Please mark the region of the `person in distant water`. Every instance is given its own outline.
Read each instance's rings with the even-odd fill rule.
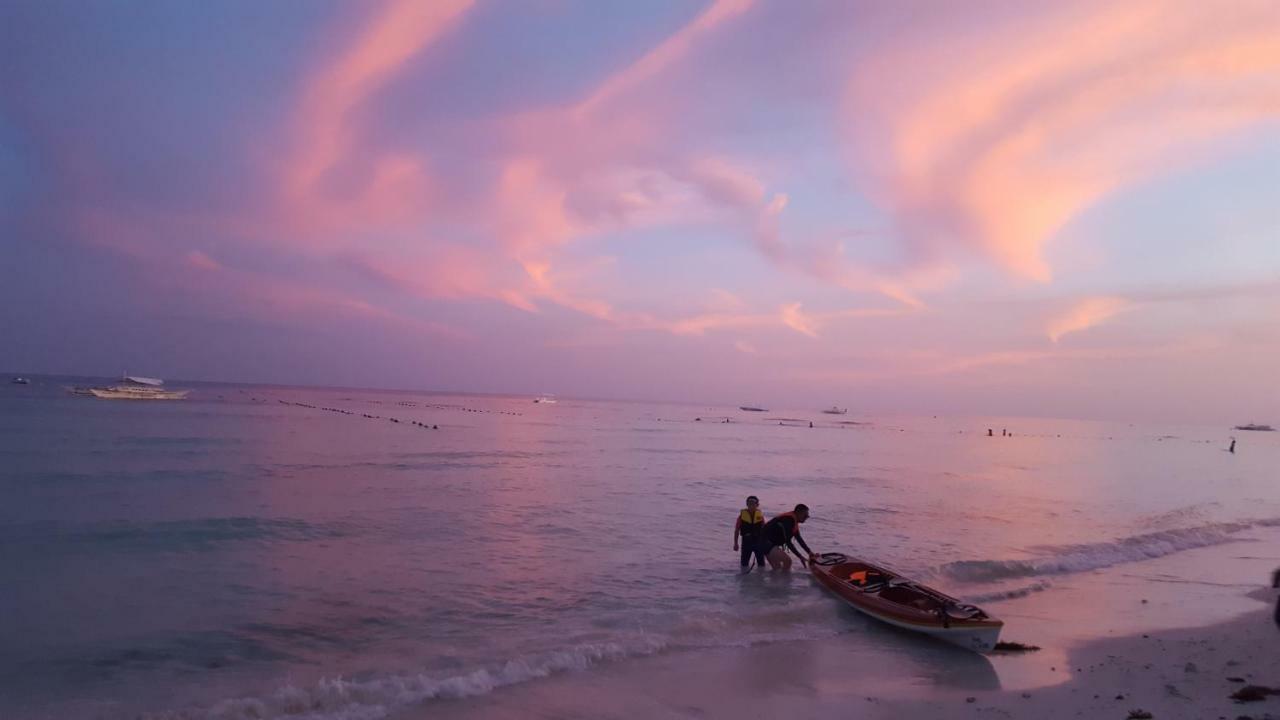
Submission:
[[[757,566],[763,568],[765,563],[764,554],[761,549],[761,534],[765,524],[764,515],[759,509],[759,499],[753,495],[746,498],[746,508],[740,510],[734,526],[734,534],[733,547],[734,551],[739,551],[739,537],[741,537],[741,558],[740,563],[745,572],[748,567],[749,560],[754,553]]]
[[[1236,441],[1235,438],[1232,438],[1231,441],[1228,451],[1234,454],[1235,450]]]
[[[786,554],[785,549],[789,549],[800,560],[801,564],[807,567],[806,558],[796,548],[793,542],[798,542],[805,550],[809,561],[816,559],[816,555],[807,545],[800,534],[800,525],[809,518],[809,508],[803,504],[797,504],[793,511],[780,514],[765,524],[762,533],[762,550],[772,568],[789,570],[792,564],[790,557]]]

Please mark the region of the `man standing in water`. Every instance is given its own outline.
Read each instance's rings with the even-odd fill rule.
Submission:
[[[746,508],[740,511],[735,523],[733,549],[739,551],[739,536],[741,536],[741,566],[745,573],[750,558],[754,553],[757,566],[763,568],[765,560],[761,545],[760,535],[765,524],[763,513],[758,509],[759,501],[755,495],[746,498]]]
[[[800,535],[799,526],[809,518],[809,508],[803,504],[797,504],[793,511],[780,514],[764,525],[761,538],[761,549],[772,568],[790,570],[792,563],[791,558],[785,553],[784,546],[799,559],[802,565],[807,567],[806,559],[795,547],[793,540],[799,543],[807,553],[809,562],[817,557]]]

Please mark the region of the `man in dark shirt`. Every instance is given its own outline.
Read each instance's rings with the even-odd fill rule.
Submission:
[[[790,570],[792,561],[783,548],[789,549],[800,561],[807,568],[807,560],[796,548],[794,542],[798,542],[808,555],[808,560],[812,561],[816,556],[800,535],[800,525],[809,518],[809,508],[803,504],[798,504],[793,511],[779,514],[765,524],[759,544],[772,568]]]

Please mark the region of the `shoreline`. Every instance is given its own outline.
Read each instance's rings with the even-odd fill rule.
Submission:
[[[841,605],[839,616],[848,628],[830,637],[673,652],[609,662],[501,688],[475,697],[436,700],[397,710],[394,720],[496,720],[582,718],[624,720],[655,717],[721,718],[850,716],[884,718],[1035,717],[1039,720],[1086,717],[1126,719],[1132,710],[1148,711],[1156,718],[1280,717],[1280,697],[1239,705],[1229,695],[1248,684],[1280,687],[1280,631],[1271,618],[1277,592],[1264,585],[1276,558],[1256,555],[1253,548],[1274,547],[1280,532],[1267,528],[1242,541],[1198,548],[1142,562],[1053,578],[1050,589],[994,604],[993,611],[1007,622],[1003,640],[1042,646],[1037,652],[980,655],[879,623]]]
[[[852,658],[839,647],[857,639],[853,632],[831,640],[814,640],[637,659],[502,689],[481,697],[433,702],[394,714],[396,720],[496,718],[616,718],[674,717],[723,718],[830,715],[881,718],[927,717],[939,719],[987,717],[1036,717],[1040,720],[1085,717],[1127,718],[1131,711],[1147,711],[1155,718],[1215,718],[1260,717],[1280,714],[1280,697],[1240,704],[1229,696],[1246,685],[1280,685],[1280,654],[1275,647],[1280,635],[1267,607],[1213,625],[1096,639],[1066,651],[1063,682],[1030,689],[1005,686],[996,667],[1056,662],[1037,652],[983,656],[939,646],[931,672],[868,688],[844,663]],[[1260,589],[1249,596],[1271,602],[1273,591]]]

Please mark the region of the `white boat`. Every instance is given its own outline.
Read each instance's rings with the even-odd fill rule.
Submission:
[[[1235,430],[1250,431],[1254,431],[1271,432],[1276,430],[1272,426],[1264,424],[1250,423],[1243,425],[1235,426]]]
[[[190,390],[170,390],[163,388],[163,381],[158,379],[136,376],[125,376],[117,385],[106,387],[90,388],[89,392],[95,397],[105,399],[156,400],[180,400],[185,398]]]
[[[837,415],[843,415],[847,413],[847,408],[843,409],[835,406],[830,407],[832,408],[824,409],[822,412],[826,414]]]
[[[11,384],[20,384],[25,385],[30,383],[29,379],[21,377],[15,377],[11,380]]]
[[[533,402],[536,404],[556,404],[557,400],[554,396],[548,395],[543,395],[534,399]]]

